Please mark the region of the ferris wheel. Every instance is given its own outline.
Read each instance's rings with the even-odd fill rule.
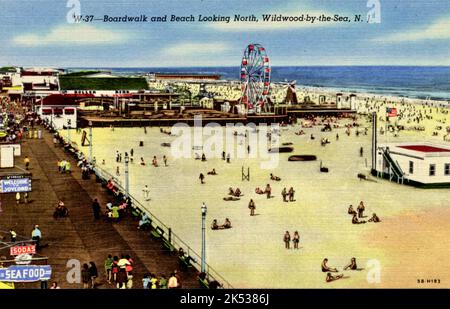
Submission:
[[[245,50],[242,60],[241,65],[240,79],[241,83],[241,102],[247,107],[248,113],[260,112],[263,108],[267,109],[267,99],[270,89],[270,74],[271,72],[269,60],[265,48],[259,44],[249,44]]]

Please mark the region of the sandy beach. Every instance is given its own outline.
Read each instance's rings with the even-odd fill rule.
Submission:
[[[134,163],[130,165],[130,194],[141,200],[144,205],[196,251],[201,252],[201,206],[204,201],[208,205],[207,226],[215,218],[220,224],[228,217],[234,228],[219,231],[207,230],[207,262],[235,287],[248,288],[328,288],[341,287],[364,288],[450,287],[450,273],[441,266],[450,249],[446,244],[450,229],[450,224],[447,219],[449,212],[448,189],[418,189],[374,178],[369,181],[359,181],[357,173],[369,174],[371,129],[366,116],[359,116],[360,129],[368,127],[368,134],[355,135],[355,128],[348,137],[343,126],[354,121],[343,118],[337,122],[341,128],[325,133],[320,131],[322,126],[303,129],[306,134],[299,136],[294,133],[302,129],[299,124],[282,128],[280,143],[292,142],[295,149],[292,154],[315,154],[319,160],[310,162],[288,162],[288,154],[280,154],[279,166],[272,170],[262,170],[258,159],[232,159],[229,165],[219,158],[210,158],[205,162],[192,159],[174,159],[169,148],[159,146],[164,142],[172,142],[175,138],[159,132],[159,128],[147,128],[147,133],[141,128],[97,128],[93,130],[95,156],[98,164],[104,159],[106,164],[100,166],[115,175],[117,165],[121,172],[119,179],[124,183],[124,164],[115,162],[116,150],[123,153],[134,149]],[[424,120],[425,131],[401,131],[396,138],[392,133],[379,137],[381,141],[432,141],[443,144],[443,134],[431,136],[439,120],[448,125],[449,115],[433,108],[430,115],[434,118]],[[365,203],[367,217],[375,212],[383,222],[353,225],[346,209],[351,203],[356,208],[361,199]],[[323,258],[329,258],[328,264],[335,267],[346,276],[342,279],[328,284],[320,267]],[[300,235],[300,250],[284,249],[283,237],[286,230],[292,234],[297,230]],[[378,260],[382,269],[380,283],[369,283],[367,279],[370,269],[369,260]],[[224,201],[230,187],[239,187],[244,195],[239,201]],[[295,202],[283,202],[281,195],[282,188],[295,188]],[[255,193],[255,187],[263,188],[270,183],[274,197],[270,199]],[[356,257],[360,271],[341,271],[352,257]],[[241,181],[241,167],[250,167],[251,181]],[[206,177],[204,185],[198,179],[199,172],[205,174],[214,168],[219,175]],[[255,200],[257,216],[251,217],[247,206],[250,199]],[[142,190],[145,184],[149,184],[151,201],[144,201]],[[418,283],[420,279],[439,279],[441,283]],[[319,161],[331,171],[327,174],[319,172]],[[155,168],[150,164],[153,156],[157,156],[160,166]],[[81,135],[71,132],[72,139],[79,145]],[[320,138],[327,138],[332,142],[324,147],[320,143]],[[282,179],[278,182],[268,179],[271,172]],[[168,167],[163,166],[162,155],[168,157]],[[146,166],[139,165],[139,157],[145,158]],[[362,158],[359,153],[361,146],[365,150]],[[367,112],[361,103],[359,112]],[[139,147],[139,141],[144,141],[144,147]],[[379,117],[385,113],[382,107]],[[312,133],[316,140],[309,139]],[[339,141],[334,137],[339,133]],[[88,148],[82,150],[87,154]]]

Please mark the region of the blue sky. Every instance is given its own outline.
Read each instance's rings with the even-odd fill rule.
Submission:
[[[145,67],[178,66],[220,66],[239,65],[244,48],[253,41],[266,47],[272,65],[450,65],[450,0],[379,0],[381,9],[381,24],[357,23],[283,23],[271,24],[260,21],[256,23],[136,23],[130,24],[97,22],[92,23],[70,24],[66,20],[68,0],[0,0],[0,65],[45,66]],[[183,16],[192,14],[232,16],[253,14],[260,18],[261,14],[283,14],[287,15],[318,14],[352,16],[359,13],[365,17],[368,11],[367,0],[338,1],[334,0],[204,0],[80,0],[82,15],[91,14],[101,18],[105,15],[116,16],[145,14],[149,16],[174,15]]]

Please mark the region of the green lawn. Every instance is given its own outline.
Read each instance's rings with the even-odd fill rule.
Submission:
[[[108,78],[87,78],[76,76],[67,76],[63,75],[59,77],[60,81],[60,85],[62,90],[134,90],[149,89],[147,82],[144,78],[130,78],[126,77]]]

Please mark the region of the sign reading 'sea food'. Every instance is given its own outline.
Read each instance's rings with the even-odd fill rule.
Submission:
[[[44,280],[50,280],[52,271],[50,265],[45,265],[41,266],[35,265],[22,266],[14,265],[16,266],[11,266],[7,268],[0,268],[0,281],[11,282],[32,282]]]
[[[1,178],[0,181],[0,193],[7,193],[26,192],[30,192],[31,190],[31,177],[27,176],[6,176],[8,177]]]

